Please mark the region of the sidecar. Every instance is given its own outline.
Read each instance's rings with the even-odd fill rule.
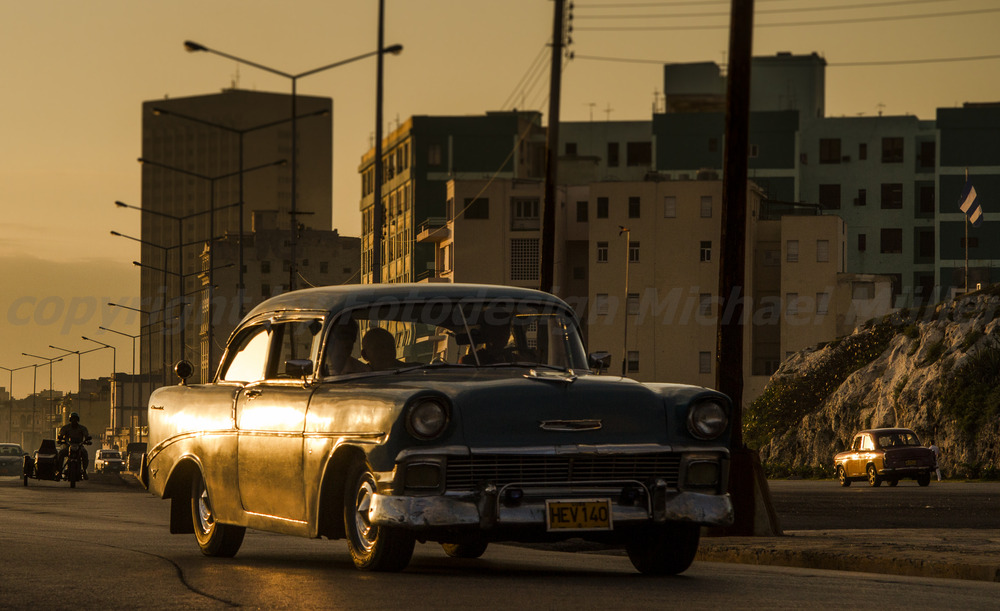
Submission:
[[[55,481],[59,479],[57,475],[58,471],[57,466],[58,448],[54,439],[43,439],[38,450],[31,455],[25,455],[23,459],[23,477],[24,485],[28,486],[28,479],[49,480]]]

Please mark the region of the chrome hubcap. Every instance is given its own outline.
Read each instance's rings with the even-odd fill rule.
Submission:
[[[356,495],[355,512],[355,527],[358,537],[358,544],[367,552],[371,550],[374,545],[376,534],[376,528],[372,526],[368,516],[374,490],[374,485],[367,477],[361,481]]]
[[[199,526],[203,534],[207,534],[211,531],[214,524],[214,517],[208,492],[203,483],[200,483],[199,488],[200,491],[197,498],[197,510]]]

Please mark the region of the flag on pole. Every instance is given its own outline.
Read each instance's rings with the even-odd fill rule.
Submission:
[[[969,221],[974,227],[978,227],[982,223],[983,217],[983,212],[981,207],[977,201],[977,195],[976,191],[967,175],[966,181],[959,200],[959,206],[961,211],[965,213]]]

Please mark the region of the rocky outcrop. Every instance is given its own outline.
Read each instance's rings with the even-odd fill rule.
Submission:
[[[934,439],[942,451],[940,464],[947,477],[995,477],[1000,474],[1000,319],[1000,288],[995,287],[917,312],[902,311],[878,320],[869,321],[844,338],[807,349],[787,359],[771,378],[763,394],[750,406],[745,417],[747,444],[759,449],[761,460],[769,473],[832,474],[832,455],[846,448],[856,431],[866,428],[896,426],[912,428],[926,445]]]

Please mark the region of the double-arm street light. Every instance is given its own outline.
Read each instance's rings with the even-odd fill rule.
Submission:
[[[102,348],[95,348],[83,351],[76,350],[72,350],[52,345],[49,345],[49,348],[59,350],[65,353],[63,356],[67,356],[74,353],[78,358],[78,381],[77,394],[78,398],[82,392],[82,376],[81,367],[82,355],[101,349]]]
[[[47,361],[46,365],[32,365],[35,369],[34,374],[32,403],[33,411],[34,412],[36,408],[35,401],[35,397],[37,394],[37,367],[49,366],[49,401],[51,409],[54,415],[52,380],[53,376],[52,369],[53,362],[63,361],[62,357],[53,357],[51,358],[22,352],[22,355],[41,360]],[[36,415],[33,413],[33,421]],[[34,421],[33,423],[33,431],[34,429]]]
[[[116,347],[90,338],[85,336],[80,336],[83,340],[95,343],[102,347],[97,350],[107,348],[112,349],[112,372],[110,384],[111,398],[111,423],[113,427],[116,421],[118,400],[117,402],[116,377]]]
[[[136,345],[136,339],[140,337],[142,333],[134,335],[129,334],[103,326],[99,326],[98,329],[126,337],[132,340],[132,377],[131,382],[133,390],[133,398],[132,409],[129,414],[131,419],[132,411],[140,406],[139,396],[141,395],[140,386],[136,380],[136,362],[137,358]],[[117,426],[113,421],[112,426]]]
[[[250,170],[244,168],[244,136],[249,133],[273,127],[293,121],[292,117],[243,128],[238,128],[158,107],[153,107],[152,111],[155,116],[168,116],[218,129],[230,133],[236,134],[238,138],[239,196],[240,204],[238,230],[239,281],[238,292],[238,309],[241,319],[245,312],[244,253],[244,173]],[[294,117],[295,120],[318,116],[326,115],[330,112],[324,109],[318,111]]]
[[[0,366],[0,369],[9,372],[9,384],[8,388],[9,402],[8,439],[9,441],[13,441],[12,429],[14,405],[14,398],[12,386],[13,386],[13,372],[28,368],[29,367],[33,367],[35,365],[26,365],[18,368],[9,368]]]
[[[303,72],[295,74],[282,71],[226,53],[213,49],[192,41],[184,41],[184,48],[190,52],[207,52],[289,79],[291,83],[291,150],[291,221],[289,291],[294,290],[297,270],[296,260],[297,226],[297,129],[296,121],[297,113],[297,83],[299,79],[308,76],[363,59],[378,55],[380,61],[385,52],[397,55],[403,50],[402,45],[398,44],[387,47],[379,45],[379,49]],[[381,159],[376,159],[376,164],[380,163]],[[379,206],[381,202],[377,201],[375,206]]]
[[[143,326],[147,329],[146,342],[148,363],[147,372],[147,379],[152,387],[152,380],[151,376],[152,368],[152,350],[151,341],[152,335],[151,326],[156,322],[151,322],[152,312],[112,302],[108,302],[107,306],[120,308],[146,315],[147,322],[146,325],[140,325],[140,331]],[[161,312],[162,336],[161,346],[162,352],[162,362],[161,366],[162,380],[163,385],[166,385],[166,371],[168,362],[167,358],[166,335],[166,300],[164,296],[163,307]]]

